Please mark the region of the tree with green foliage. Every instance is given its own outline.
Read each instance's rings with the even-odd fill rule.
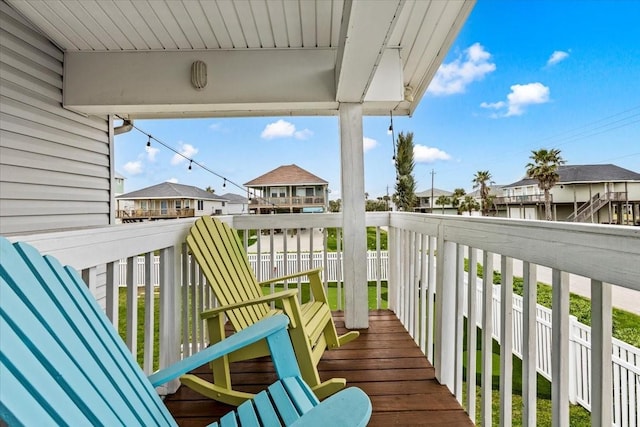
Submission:
[[[441,206],[442,206],[442,214],[444,214],[444,206],[450,204],[451,202],[450,198],[449,197],[444,195],[441,195],[436,199],[435,204]]]
[[[383,197],[380,197],[376,200],[374,200],[366,199],[365,204],[365,210],[368,211],[386,211],[388,210],[387,203],[381,198]]]
[[[450,199],[452,207],[457,209],[458,210],[458,214],[462,214],[459,208],[460,204],[460,202],[465,195],[466,193],[464,189],[462,188],[457,188],[455,189],[454,189],[453,193],[450,197]]]
[[[558,182],[559,178],[557,171],[559,166],[567,162],[560,156],[560,149],[554,149],[548,150],[546,149],[533,150],[530,159],[533,161],[526,165],[526,169],[527,177],[534,179],[538,181],[538,187],[544,192],[545,214],[546,220],[550,221],[553,219],[551,206],[550,189]]]
[[[458,209],[459,213],[465,212],[465,211],[469,213],[470,216],[474,210],[480,210],[480,204],[472,197],[474,196],[466,195],[462,201],[461,201],[459,206]]]
[[[476,172],[472,181],[474,189],[479,188],[480,198],[481,200],[480,205],[480,209],[483,216],[488,216],[489,207],[491,206],[492,202],[489,195],[490,189],[489,185],[493,183],[491,174],[488,170],[486,171],[480,171]]]
[[[395,187],[396,191],[394,195],[394,201],[399,210],[407,212],[411,212],[415,206],[417,198],[415,194],[416,184],[413,174],[414,164],[413,147],[414,149],[413,137],[413,133],[409,131],[406,135],[402,132],[398,135],[397,148],[397,154],[395,158],[396,174],[396,183]]]

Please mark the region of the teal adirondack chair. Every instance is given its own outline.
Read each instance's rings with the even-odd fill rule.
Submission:
[[[69,267],[64,267],[53,257],[40,255],[33,247],[23,243],[12,244],[0,236],[0,425],[87,425],[162,426],[177,425],[153,388],[195,368],[258,341],[266,339],[279,380],[220,420],[221,426],[254,425],[276,426],[283,425],[319,426],[328,423],[347,426],[366,425],[371,413],[370,400],[360,389],[353,387],[343,390],[321,403],[301,378],[287,331],[288,318],[283,315],[273,316],[241,331],[222,341],[147,378],[137,364],[75,270]]]

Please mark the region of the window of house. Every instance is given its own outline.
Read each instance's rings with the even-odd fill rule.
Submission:
[[[286,187],[271,187],[270,190],[270,197],[286,197]]]
[[[147,201],[145,200],[141,201],[140,202],[140,209],[143,210],[147,210],[148,208]]]
[[[190,209],[190,199],[189,201],[188,199],[184,201],[184,208],[188,209],[189,207]]]
[[[176,200],[175,203],[175,209],[181,209],[181,200]]]
[[[204,210],[204,201],[202,200],[198,200],[197,203],[197,209],[201,211],[202,210]]]

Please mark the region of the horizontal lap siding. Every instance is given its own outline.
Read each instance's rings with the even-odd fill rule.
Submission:
[[[107,118],[87,117],[62,108],[63,52],[36,31],[4,2],[0,2],[0,234],[8,234],[104,225],[109,223],[111,206],[111,160],[109,142],[109,124]]]

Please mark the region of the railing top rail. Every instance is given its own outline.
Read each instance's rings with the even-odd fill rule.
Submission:
[[[640,228],[624,227],[613,225],[589,224],[498,218],[476,217],[463,217],[429,214],[392,213],[390,219],[391,226],[436,235],[441,228],[445,239],[466,245],[538,264],[636,290],[640,290]]]

